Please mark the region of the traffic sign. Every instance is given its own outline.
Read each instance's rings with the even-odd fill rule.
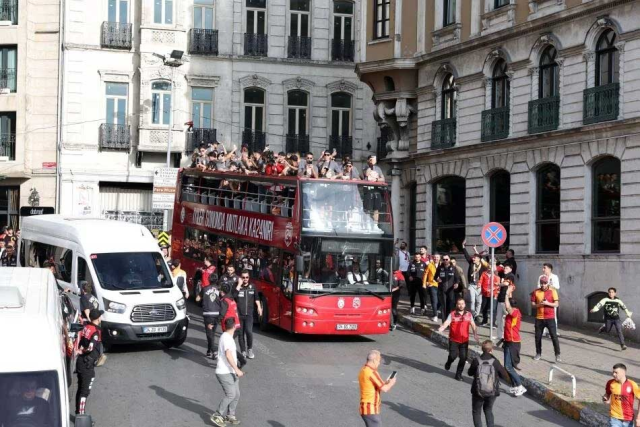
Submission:
[[[169,246],[170,238],[169,234],[164,231],[162,231],[158,233],[157,239],[159,246],[163,247],[164,246]]]
[[[483,227],[481,234],[482,240],[485,245],[491,248],[496,248],[501,246],[505,243],[507,238],[507,234],[506,230],[500,223],[494,222],[490,222]]]
[[[174,204],[177,181],[178,168],[157,168],[154,172],[152,203],[153,209],[164,210],[168,210],[173,209]]]

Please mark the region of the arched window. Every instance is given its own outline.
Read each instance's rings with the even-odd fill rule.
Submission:
[[[152,123],[155,124],[170,125],[171,109],[171,83],[164,81],[156,81],[152,83],[151,91],[152,89]]]
[[[598,86],[619,82],[619,53],[615,46],[616,38],[615,32],[611,30],[606,30],[600,37],[597,44],[596,53],[596,80],[595,85]]]
[[[308,96],[307,92],[299,90],[292,90],[287,93],[288,115],[288,135],[307,135],[308,121]]]
[[[442,89],[441,116],[442,119],[448,119],[455,118],[456,114],[456,110],[457,94],[454,86],[455,82],[454,78],[452,74],[448,74],[444,80]]]
[[[509,245],[510,226],[510,173],[504,170],[499,170],[492,174],[490,178],[490,221],[501,223],[505,228],[507,232],[507,240],[503,246],[497,250],[500,252],[505,252]]]
[[[557,50],[552,46],[548,46],[543,52],[540,60],[539,79],[539,98],[542,99],[557,96],[559,95],[558,82],[558,65],[556,62]]]
[[[558,253],[560,242],[560,168],[554,164],[550,164],[540,168],[537,172],[537,199],[536,222],[536,253]]]
[[[433,198],[432,205],[433,209],[432,230],[432,245],[435,251],[448,253],[460,251],[461,244],[465,237],[466,205],[465,179],[460,177],[446,177],[433,184]]]
[[[620,160],[613,157],[606,157],[596,162],[593,166],[592,220],[592,252],[619,252],[620,248],[620,201],[621,187]]]
[[[343,92],[339,92],[331,94],[331,122],[332,136],[342,136],[347,137],[351,135],[351,119],[352,97],[350,94]]]
[[[492,82],[492,108],[499,108],[508,106],[509,102],[509,94],[510,86],[507,71],[508,67],[506,61],[500,59],[494,66]]]

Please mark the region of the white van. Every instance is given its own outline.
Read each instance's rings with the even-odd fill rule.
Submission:
[[[67,384],[68,368],[66,361],[66,329],[55,279],[49,270],[30,268],[26,269],[5,267],[0,270],[0,426],[6,427],[21,426],[36,426],[65,427],[69,426],[69,400]]]
[[[21,235],[18,245],[18,266],[41,267],[47,261],[54,262],[56,269],[56,277],[61,286],[70,288],[78,293],[81,281],[89,281],[104,313],[102,319],[102,337],[105,348],[113,344],[146,341],[160,341],[169,347],[181,345],[187,337],[188,321],[186,314],[186,303],[181,292],[174,283],[168,267],[152,234],[142,225],[99,219],[69,218],[58,215],[45,215],[23,218],[21,226]]]

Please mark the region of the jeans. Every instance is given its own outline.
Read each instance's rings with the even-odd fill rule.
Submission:
[[[470,301],[469,310],[473,313],[474,318],[480,315],[481,311],[482,295],[479,288],[475,284],[471,284],[469,288],[469,297]]]
[[[361,415],[366,427],[381,427],[382,425],[381,418],[380,414],[373,414],[371,415]]]
[[[239,317],[241,328],[240,327],[239,340],[240,350],[243,352],[247,351],[247,348],[252,350],[253,340],[253,315],[248,315],[250,316]],[[246,335],[246,341],[244,340]]]
[[[620,345],[623,346],[625,345],[625,341],[624,339],[623,332],[622,323],[620,319],[606,319],[605,322],[605,329],[608,334],[611,330],[613,326],[614,328],[615,326],[618,337]]]
[[[422,286],[422,281],[414,279],[409,283],[409,287],[410,307],[413,308],[415,303],[416,294],[418,294],[420,305],[420,309],[425,309],[425,294],[424,289]]]
[[[504,335],[505,318],[506,312],[506,307],[504,302],[498,302],[497,305],[496,315],[497,323],[497,336],[499,340],[503,339]]]
[[[398,318],[398,305],[400,298],[400,288],[396,291],[392,292],[392,311],[391,324],[393,325],[397,324]]]
[[[455,360],[455,359],[459,357],[459,360],[456,372],[459,376],[463,372],[468,355],[468,342],[464,343],[457,343],[449,340],[449,355],[446,364],[449,368]]]
[[[438,301],[440,305],[441,309],[441,319],[443,323],[444,323],[450,312],[447,311],[448,304],[447,297],[447,293],[444,292],[438,288]]]
[[[482,412],[484,412],[487,427],[494,427],[494,417],[492,411],[493,405],[497,396],[488,397],[484,398],[474,394],[472,397],[472,415],[473,419],[474,427],[482,427]]]
[[[618,419],[614,418],[610,418],[609,427],[632,427],[633,425],[633,421],[625,421]]]
[[[429,296],[433,312],[433,317],[437,317],[438,295],[438,288],[434,286],[430,286],[427,288],[428,296]]]
[[[217,412],[223,416],[229,415],[230,416],[235,416],[236,408],[238,404],[240,396],[239,379],[235,374],[216,374],[216,376],[223,389],[225,396],[220,403]],[[224,355],[220,356],[224,358]]]
[[[554,319],[535,319],[535,338],[536,354],[541,355],[542,353],[542,337],[544,329],[547,328],[551,337],[554,349],[555,356],[560,356],[560,348],[558,338],[556,332],[556,327]]]
[[[505,344],[504,349],[504,366],[510,376],[513,387],[518,387],[522,385],[521,379],[514,368],[514,365],[512,355],[512,349],[509,345]]]

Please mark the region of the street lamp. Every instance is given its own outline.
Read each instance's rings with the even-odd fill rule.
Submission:
[[[175,70],[184,64],[183,56],[185,52],[178,50],[173,50],[170,55],[162,55],[154,53],[153,55],[162,59],[164,65],[171,68],[171,105],[169,129],[167,150],[166,163],[167,168],[171,168],[171,150],[173,135],[174,114],[175,110],[174,106],[176,102],[174,94],[175,80]],[[163,229],[168,231],[169,221],[169,210],[165,208],[163,218]]]

